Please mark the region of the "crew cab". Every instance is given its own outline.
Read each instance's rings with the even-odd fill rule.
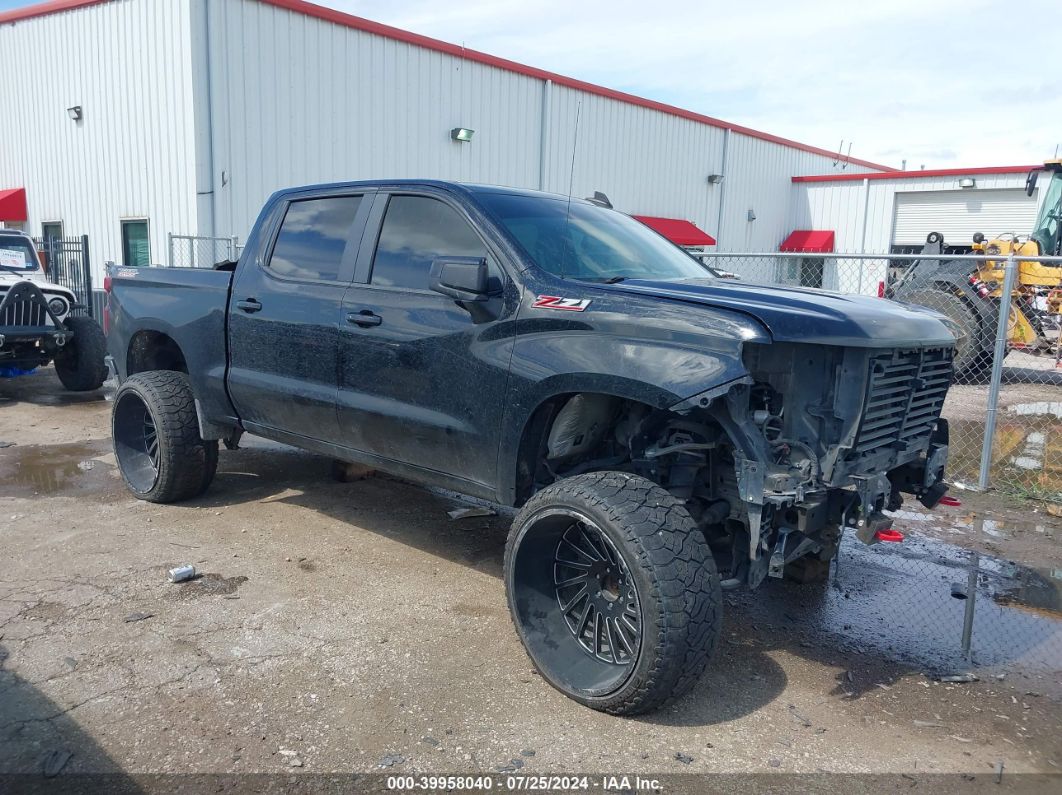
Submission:
[[[92,318],[73,314],[79,308],[73,291],[49,281],[41,266],[40,259],[32,238],[17,230],[0,229],[0,379],[30,374],[38,368],[53,362],[60,381],[70,391],[98,390],[106,378],[104,334]]]
[[[545,680],[582,704],[620,715],[648,711],[688,690],[704,668],[720,632],[722,588],[758,587],[766,577],[822,578],[846,528],[868,544],[886,538],[905,493],[932,508],[944,494],[948,431],[940,412],[951,378],[954,335],[938,314],[876,298],[750,284],[723,278],[637,221],[593,202],[516,189],[427,181],[339,183],[283,190],[269,198],[238,261],[209,269],[119,269],[111,274],[109,353],[120,382],[111,420],[116,454],[126,484],[138,498],[164,503],[196,497],[208,488],[218,463],[218,440],[233,446],[245,432],[518,508],[505,550],[504,577],[513,624]]]

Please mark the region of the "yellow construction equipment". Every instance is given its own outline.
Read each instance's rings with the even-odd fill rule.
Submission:
[[[993,258],[980,261],[962,260],[916,260],[886,294],[890,298],[935,309],[949,317],[960,334],[955,357],[955,371],[958,378],[975,379],[991,369],[1004,279],[1005,258],[1011,254],[1030,257],[1062,255],[1062,160],[1052,160],[1029,174],[1026,185],[1027,195],[1033,196],[1041,170],[1050,176],[1034,228],[1030,234],[1006,233],[988,241],[982,233],[974,234],[971,252]],[[1056,366],[1062,364],[1062,265],[1032,261],[1020,262],[1014,289],[1010,298],[1007,349],[1054,357]],[[930,233],[922,254],[943,254],[945,244],[940,233]]]

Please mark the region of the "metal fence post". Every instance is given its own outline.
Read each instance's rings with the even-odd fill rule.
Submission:
[[[168,266],[173,269],[174,265],[174,235],[171,231],[168,236]]]
[[[961,644],[962,649],[968,662],[972,662],[972,637],[974,622],[977,593],[980,556],[978,552],[972,552],[968,575]]]
[[[94,306],[93,285],[91,264],[90,260],[88,236],[83,234],[80,239],[82,254],[83,278],[85,287],[85,291],[87,310],[90,317],[95,317]]]
[[[1018,269],[1018,264],[1012,252],[1006,260],[1004,280],[1001,295],[988,397],[985,428],[978,484],[980,490],[986,490],[989,485],[995,432],[1003,363],[1005,357],[1008,332],[1008,323],[1012,305],[1012,297]]]

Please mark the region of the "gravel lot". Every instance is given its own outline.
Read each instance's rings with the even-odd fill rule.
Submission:
[[[948,685],[925,676],[927,666],[890,642],[853,641],[868,613],[855,611],[850,624],[826,624],[809,587],[770,581],[754,594],[731,593],[721,653],[690,697],[661,712],[634,720],[610,717],[584,709],[552,690],[533,672],[508,619],[500,573],[506,517],[450,520],[456,498],[380,476],[344,485],[330,480],[328,460],[252,439],[238,452],[222,452],[219,476],[205,498],[176,507],[134,501],[122,486],[110,452],[106,395],[69,396],[48,370],[0,385],[0,445],[0,505],[0,530],[5,551],[0,593],[0,772],[234,773],[394,772],[455,773],[518,768],[527,773],[902,772],[913,781],[941,772],[990,776],[1004,762],[1003,786],[1021,781],[1020,772],[1062,773],[1062,684],[1058,670],[1030,671],[1003,662],[977,683]],[[205,575],[191,584],[167,584],[166,568],[191,562]],[[874,637],[889,638],[890,622],[875,617]]]

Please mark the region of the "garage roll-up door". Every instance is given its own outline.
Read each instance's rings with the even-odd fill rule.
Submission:
[[[969,245],[974,233],[980,231],[989,239],[1003,233],[1029,234],[1032,230],[1037,208],[1036,194],[1030,199],[1022,189],[977,190],[967,189],[955,191],[904,192],[895,194],[895,220],[892,245],[923,245],[929,232],[941,232],[948,245]]]

